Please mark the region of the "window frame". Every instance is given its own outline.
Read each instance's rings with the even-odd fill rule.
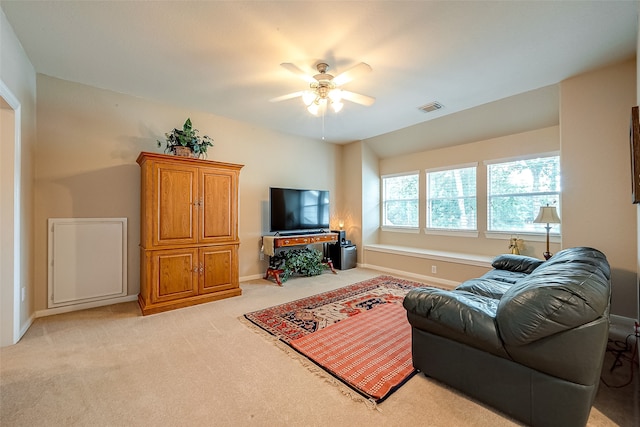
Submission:
[[[419,170],[410,171],[380,175],[381,183],[381,201],[380,205],[381,209],[380,226],[381,230],[388,231],[406,233],[419,233],[420,227],[420,182],[421,178]],[[415,226],[411,225],[406,226],[402,225],[384,225],[387,217],[385,193],[386,186],[385,185],[385,179],[397,177],[412,176],[417,175],[418,184],[417,187],[417,192],[415,200],[417,203],[417,223]],[[410,201],[415,199],[406,199]]]
[[[424,233],[428,235],[438,235],[464,237],[478,237],[478,175],[477,171],[479,163],[477,162],[471,162],[462,164],[444,166],[442,167],[428,168],[424,170],[425,174],[425,207],[424,211],[425,215],[425,222]],[[476,203],[475,216],[475,229],[463,229],[443,228],[429,227],[429,208],[430,204],[429,191],[429,173],[432,173],[446,171],[451,171],[459,169],[467,169],[470,168],[475,168],[475,193],[473,197]]]
[[[507,236],[525,236],[532,241],[546,241],[546,230],[540,231],[490,230],[489,228],[491,219],[491,205],[492,196],[490,190],[490,173],[489,169],[491,165],[536,159],[554,157],[558,157],[558,171],[561,180],[561,160],[559,151],[551,151],[549,152],[535,153],[519,156],[482,161],[485,167],[486,181],[486,226],[485,237],[491,239],[503,239]],[[560,214],[562,201],[562,189],[561,184],[558,192],[548,191],[533,193],[518,193],[519,196],[523,194],[532,196],[557,195],[558,201],[557,206]],[[561,242],[562,231],[561,224],[558,224],[558,230],[549,232],[550,242],[555,243]]]

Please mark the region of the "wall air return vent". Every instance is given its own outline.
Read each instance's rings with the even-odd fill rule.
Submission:
[[[420,110],[426,113],[432,112],[443,108],[443,105],[438,102],[434,101],[434,102],[429,103],[419,107],[419,111]]]

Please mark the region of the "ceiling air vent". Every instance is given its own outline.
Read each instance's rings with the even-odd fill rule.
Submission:
[[[444,106],[438,102],[433,102],[429,103],[419,107],[419,111],[420,110],[426,113],[432,112],[440,109]]]

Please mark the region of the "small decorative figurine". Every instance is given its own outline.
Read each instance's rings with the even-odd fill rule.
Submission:
[[[508,248],[511,254],[520,255],[522,249],[524,245],[524,243],[523,239],[519,239],[516,237],[512,237],[511,236],[510,241]]]

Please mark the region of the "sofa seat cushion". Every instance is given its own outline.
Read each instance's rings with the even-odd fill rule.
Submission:
[[[430,332],[443,337],[463,342],[474,347],[503,357],[507,357],[496,328],[495,316],[499,301],[495,299],[460,290],[452,291],[426,287],[414,289],[408,292],[403,301],[403,305],[407,311],[409,323],[416,328]]]
[[[482,276],[481,278],[471,279],[462,283],[462,284],[455,288],[456,291],[463,291],[486,297],[493,299],[499,300],[502,296],[513,284],[505,281],[497,280]]]
[[[495,258],[492,264],[494,268],[479,278],[468,280],[457,287],[456,290],[461,290],[495,299],[500,299],[509,288],[523,278],[526,277],[539,266],[544,262],[535,258],[525,256],[508,254],[503,254]]]
[[[493,269],[481,276],[481,278],[494,280],[508,284],[515,284],[519,280],[524,277],[528,276],[528,273],[519,272],[515,272],[506,270]]]

